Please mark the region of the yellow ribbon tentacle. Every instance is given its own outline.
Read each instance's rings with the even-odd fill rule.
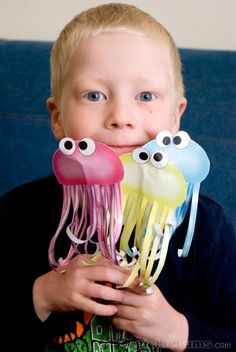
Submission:
[[[154,201],[153,205],[149,218],[148,224],[145,235],[143,239],[143,240],[140,253],[140,258],[141,262],[140,269],[140,274],[143,279],[145,273],[146,265],[148,258],[150,250],[151,245],[153,240],[153,237],[155,232],[154,225],[156,217],[156,213],[158,208],[158,204],[155,202]]]
[[[134,244],[136,248],[140,248],[143,238],[143,236],[147,227],[148,222],[149,218],[149,213],[146,212],[147,207],[150,207],[150,202],[147,198],[143,197],[145,198],[140,198],[141,200],[141,204],[139,210],[139,212],[137,218],[137,222],[135,230],[134,243]]]
[[[159,276],[163,268],[165,261],[168,249],[169,242],[170,238],[171,231],[171,227],[170,225],[166,225],[165,228],[163,240],[161,251],[161,255],[159,260],[157,268],[154,274],[149,280],[149,284],[150,286],[155,283]]]
[[[128,213],[126,217],[126,222],[125,220],[124,225],[120,239],[120,250],[124,251],[126,254],[128,244],[134,228],[137,221],[138,214],[140,201],[140,197],[136,194],[134,194],[130,197],[132,201],[131,203],[130,201],[130,206],[128,210],[127,208]]]
[[[166,223],[166,221],[170,208],[167,206],[163,206],[163,207],[160,218],[159,223],[160,228],[163,232],[164,227]]]
[[[148,264],[143,278],[143,282],[146,287],[148,285],[148,281],[152,271],[154,262],[156,259],[156,257],[160,241],[160,236],[156,234],[153,241],[150,255],[148,259]]]
[[[161,247],[160,258],[158,264],[158,265],[154,274],[149,280],[149,285],[152,285],[158,278],[163,268],[165,261],[168,249],[170,239],[171,235],[172,226],[173,216],[173,209],[170,209],[166,220],[166,224],[164,230],[164,234],[162,243]]]
[[[138,275],[140,268],[140,257],[139,257],[135,265],[134,266],[130,275],[123,285],[122,287],[129,287]]]

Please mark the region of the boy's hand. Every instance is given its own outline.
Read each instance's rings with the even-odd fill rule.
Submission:
[[[173,351],[184,351],[186,348],[188,340],[188,326],[187,319],[173,308],[166,300],[159,289],[159,288],[154,285],[152,286],[153,294],[145,294],[140,288],[132,289],[123,289],[123,296],[122,303],[117,304],[117,312],[112,319],[113,323],[118,329],[130,332],[132,334],[137,338],[145,341],[156,346],[167,348]]]
[[[79,255],[71,260],[64,273],[53,270],[35,280],[33,291],[33,299],[35,310],[38,316],[42,321],[46,320],[52,311],[69,311],[82,310],[92,314],[108,316],[114,315],[117,311],[117,307],[113,304],[98,302],[104,300],[112,302],[121,303],[123,299],[123,291],[105,285],[106,282],[116,285],[122,285],[128,278],[130,272],[117,266],[111,261],[101,256],[96,262],[90,265],[84,263],[90,257],[83,255]]]

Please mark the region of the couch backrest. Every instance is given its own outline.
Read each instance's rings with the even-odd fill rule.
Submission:
[[[57,144],[50,130],[50,121],[45,102],[50,93],[49,80],[49,59],[52,42],[0,40],[0,151],[1,155],[0,170],[0,195],[18,185],[52,172],[51,159]],[[235,157],[236,143],[236,52],[223,51],[180,49],[183,65],[188,107],[183,117],[181,129],[185,130],[206,150],[211,162],[211,172],[201,186],[201,190],[211,196],[223,205],[235,226],[236,226],[236,207],[235,203],[236,169]]]

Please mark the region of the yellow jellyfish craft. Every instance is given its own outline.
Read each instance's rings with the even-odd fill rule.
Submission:
[[[175,165],[168,160],[166,153],[160,151],[156,151],[151,154],[144,148],[137,148],[132,153],[124,154],[120,158],[124,167],[124,178],[121,183],[123,207],[123,228],[120,239],[120,245],[118,259],[120,265],[125,267],[129,266],[133,268],[131,274],[123,287],[128,287],[139,273],[145,288],[152,285],[157,279],[163,267],[165,260],[172,231],[173,221],[175,209],[185,202],[187,191],[187,186],[184,178],[182,174]],[[155,260],[159,261],[153,274],[153,268]]]

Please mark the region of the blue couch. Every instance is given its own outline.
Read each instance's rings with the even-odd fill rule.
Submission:
[[[50,130],[50,121],[45,102],[50,93],[49,80],[49,59],[52,42],[0,40],[0,151],[1,155],[0,170],[0,195],[18,185],[52,172],[51,159],[57,144]],[[236,177],[235,157],[236,143],[236,52],[226,51],[180,49],[183,63],[184,75],[188,105],[187,109],[182,120],[182,126],[208,153],[211,163],[211,172],[201,186],[201,190],[211,196],[222,204],[236,228],[236,207],[235,203]]]

